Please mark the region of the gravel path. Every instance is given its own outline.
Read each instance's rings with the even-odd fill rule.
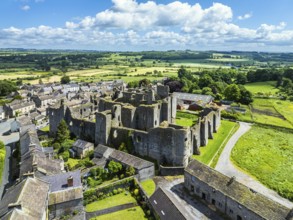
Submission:
[[[233,135],[227,143],[220,157],[215,169],[226,175],[230,177],[235,176],[237,181],[258,192],[279,203],[289,208],[293,208],[293,203],[277,194],[276,192],[268,188],[247,174],[236,168],[232,162],[231,163],[230,157],[232,150],[239,138],[248,131],[251,127],[251,125],[247,123],[241,122],[240,121],[240,126],[236,133]]]

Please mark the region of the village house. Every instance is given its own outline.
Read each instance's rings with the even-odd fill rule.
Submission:
[[[237,220],[242,220],[246,219],[250,220],[273,219],[292,219],[293,215],[288,208],[285,207],[280,204],[273,201],[261,194],[238,182],[235,178],[231,178],[203,164],[196,160],[192,160],[185,169],[184,178],[184,184],[187,190],[192,194],[202,199],[207,203],[211,204],[218,210],[227,215],[230,219]]]
[[[84,209],[83,204],[83,190],[81,180],[81,175],[79,170],[72,172],[62,173],[55,175],[42,177],[43,181],[49,184],[49,197],[48,201],[49,213],[49,219],[57,219],[65,215],[69,215],[76,211],[81,216],[77,219],[85,219],[85,217],[82,213]]]
[[[24,115],[29,113],[35,109],[36,107],[35,103],[33,101],[17,100],[17,102],[14,102],[9,104],[5,104],[4,107],[5,114],[9,117],[12,117]]]
[[[84,158],[89,151],[93,151],[94,149],[94,144],[89,142],[87,142],[79,139],[73,144],[71,153],[72,155],[70,156],[74,157],[76,156],[80,158]],[[74,151],[75,155],[73,153]]]
[[[56,102],[56,98],[52,95],[45,95],[39,96],[41,95],[36,95],[32,97],[32,99],[35,103],[37,108],[45,107],[49,107],[48,106],[55,103]]]
[[[34,220],[46,220],[47,216],[48,198],[49,184],[43,181],[36,178],[27,178],[11,187],[7,190],[2,199],[0,203],[0,219],[5,220],[10,220],[8,219],[15,220],[21,219]]]

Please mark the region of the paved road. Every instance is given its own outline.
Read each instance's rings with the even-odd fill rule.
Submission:
[[[215,169],[226,175],[230,177],[235,176],[237,181],[238,181],[256,191],[281,204],[289,208],[293,208],[293,203],[277,194],[276,192],[268,188],[247,174],[236,168],[232,162],[231,163],[230,157],[232,150],[239,138],[248,131],[251,127],[251,125],[247,123],[241,122],[240,121],[240,126],[236,133],[233,135],[227,143],[220,157]]]

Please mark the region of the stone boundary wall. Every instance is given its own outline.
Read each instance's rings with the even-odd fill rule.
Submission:
[[[165,167],[161,165],[160,165],[159,169],[160,175],[165,176],[171,176],[184,175],[184,169],[186,169],[182,166],[178,167]]]
[[[112,207],[105,209],[92,212],[86,212],[86,219],[88,220],[95,217],[102,215],[108,214],[119,211],[126,209],[133,208],[131,207],[135,207],[138,205],[135,203],[129,203],[125,204]]]

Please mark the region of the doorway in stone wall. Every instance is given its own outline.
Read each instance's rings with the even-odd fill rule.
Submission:
[[[237,220],[242,220],[242,217],[238,215],[237,216]]]
[[[202,193],[202,199],[205,200],[206,200],[206,194],[204,193]]]

